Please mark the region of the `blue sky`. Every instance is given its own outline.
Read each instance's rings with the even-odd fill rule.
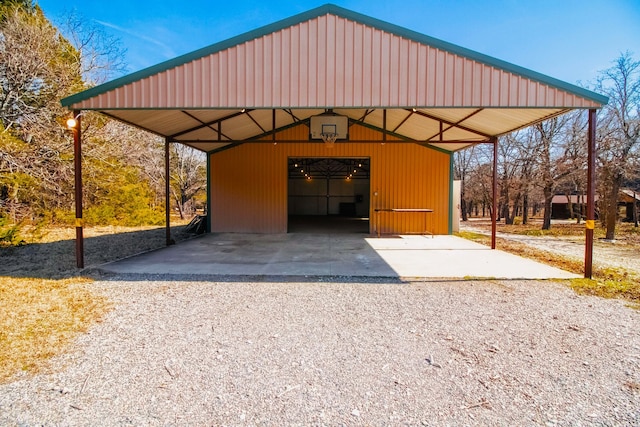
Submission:
[[[622,52],[631,51],[636,60],[640,60],[640,0],[412,0],[395,1],[383,0],[333,0],[336,5],[486,54],[574,84],[593,82],[600,71],[609,67]],[[303,0],[296,2],[274,0],[266,1],[146,0],[36,0],[49,19],[58,22],[71,10],[102,27],[107,32],[119,38],[127,52],[126,60],[130,73],[322,5],[328,2]]]

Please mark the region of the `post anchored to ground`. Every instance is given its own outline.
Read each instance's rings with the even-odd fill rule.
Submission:
[[[169,147],[170,141],[168,137],[165,140],[165,205],[165,224],[166,246],[170,246],[172,243],[170,227],[170,152]]]
[[[75,196],[75,211],[76,245],[76,260],[77,268],[84,268],[84,249],[83,228],[84,224],[83,217],[83,199],[82,176],[82,166],[81,157],[82,153],[81,146],[81,112],[77,110],[72,111],[73,117],[67,121],[68,128],[73,132],[74,152],[74,174]]]
[[[593,242],[595,223],[595,163],[596,147],[595,143],[596,137],[596,109],[590,109],[588,115],[588,154],[587,161],[588,165],[587,174],[587,206],[585,226],[585,255],[584,278],[592,279]]]
[[[496,249],[497,209],[498,209],[497,192],[498,194],[497,173],[498,142],[498,137],[492,137],[491,142],[493,145],[493,159],[492,182],[492,199],[491,220],[492,224],[491,235],[491,249]]]

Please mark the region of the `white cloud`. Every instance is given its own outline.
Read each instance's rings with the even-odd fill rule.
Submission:
[[[125,34],[130,37],[146,43],[150,43],[156,46],[160,52],[161,55],[167,59],[173,58],[177,55],[171,45],[165,43],[160,40],[149,35],[149,31],[145,34],[107,22],[96,20],[97,23],[103,26]],[[129,49],[131,50],[134,46],[131,44],[127,43]]]

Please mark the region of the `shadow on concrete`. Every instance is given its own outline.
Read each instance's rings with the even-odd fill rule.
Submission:
[[[385,236],[378,238],[360,232],[336,233],[295,232],[284,234],[215,233],[196,236],[182,232],[183,227],[172,227],[172,235],[179,243],[166,248],[164,228],[103,235],[85,238],[85,270],[76,269],[74,239],[0,249],[0,277],[60,278],[81,274],[94,276],[108,280],[120,280],[125,277],[129,280],[161,280],[283,282],[317,282],[321,281],[391,283],[431,279],[564,279],[578,276],[555,268],[453,236],[429,236],[415,235]]]
[[[304,233],[270,234],[216,233],[204,235],[171,247],[99,266],[95,271],[108,276],[123,275],[131,279],[137,274],[142,281],[151,278],[155,280],[205,280],[212,279],[226,281],[248,280],[255,281],[301,281],[389,280],[396,282],[431,279],[565,279],[579,276],[546,265],[453,236],[399,236],[377,238],[359,234],[326,234]]]
[[[326,234],[304,233],[270,234],[216,233],[201,236],[195,239],[170,247],[100,266],[99,270],[106,273],[180,276],[284,277],[398,277],[398,275],[367,242],[368,235],[350,234]]]

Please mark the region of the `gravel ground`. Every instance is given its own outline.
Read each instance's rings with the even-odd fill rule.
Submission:
[[[562,284],[546,281],[436,281],[425,283],[346,283],[344,277],[329,281],[270,282],[224,278],[174,282],[153,278],[114,277],[95,282],[95,290],[114,301],[114,311],[78,339],[70,350],[53,361],[49,372],[33,376],[24,375],[0,387],[0,426],[60,425],[64,426],[283,425],[396,425],[613,426],[640,425],[640,313],[617,301],[576,295]]]

